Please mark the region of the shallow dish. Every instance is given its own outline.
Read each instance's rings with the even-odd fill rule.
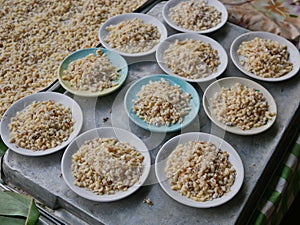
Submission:
[[[193,132],[189,133],[185,133],[174,137],[165,143],[159,151],[156,157],[155,164],[155,170],[156,176],[161,186],[166,193],[175,200],[185,205],[198,208],[206,208],[215,207],[225,203],[231,199],[237,194],[241,187],[243,182],[244,176],[244,169],[242,161],[235,149],[228,143],[224,140],[220,138],[210,134],[198,132]],[[176,147],[177,145],[182,144],[189,142],[190,141],[200,141],[211,142],[218,148],[229,153],[229,160],[235,169],[236,173],[235,181],[231,188],[229,192],[224,194],[222,197],[214,199],[210,201],[200,202],[193,200],[185,196],[182,196],[179,192],[172,190],[168,179],[165,174],[165,170],[167,163],[168,157]]]
[[[179,130],[185,127],[191,123],[196,117],[198,113],[200,107],[200,103],[199,96],[197,92],[194,87],[185,81],[172,76],[166,75],[156,74],[158,75],[153,75],[142,78],[138,80],[127,90],[124,101],[124,106],[127,114],[132,121],[140,127],[147,130],[154,132],[171,132]],[[151,81],[159,81],[163,78],[168,81],[172,85],[179,85],[181,89],[185,92],[189,93],[192,97],[190,101],[191,110],[184,118],[182,123],[176,123],[169,126],[163,125],[165,126],[159,126],[151,125],[147,123],[142,119],[137,116],[132,110],[133,104],[133,100],[136,99],[137,94],[141,89],[143,85],[147,85]]]
[[[230,49],[230,55],[233,62],[238,69],[245,74],[253,78],[264,81],[272,82],[276,82],[285,80],[290,78],[297,74],[299,70],[300,66],[300,54],[298,49],[291,42],[284,38],[275,34],[266,32],[250,32],[241,35],[236,38],[233,42]],[[287,50],[289,54],[289,60],[293,65],[293,70],[288,73],[280,77],[276,78],[264,78],[256,75],[246,70],[242,64],[241,66],[240,60],[244,59],[244,57],[237,54],[237,51],[242,42],[247,41],[253,40],[256,37],[264,39],[268,39],[279,42],[280,43],[287,46]]]
[[[176,34],[169,37],[161,43],[160,43],[156,52],[156,59],[159,65],[164,72],[171,75],[185,80],[189,82],[206,82],[215,79],[222,74],[225,70],[227,66],[228,62],[228,58],[227,54],[225,50],[218,42],[211,38],[203,35],[192,33],[182,33],[180,34]],[[208,76],[204,78],[196,79],[191,79],[183,77],[173,73],[168,67],[166,63],[164,61],[164,52],[168,49],[171,44],[175,43],[176,40],[183,41],[187,39],[192,39],[197,41],[201,41],[205,43],[209,43],[213,49],[217,50],[220,61],[220,65],[218,66],[217,71],[212,73]]]
[[[127,63],[123,57],[116,53],[102,48],[87,48],[89,49],[85,49],[79,50],[73,53],[66,57],[60,65],[58,72],[58,76],[60,84],[68,91],[73,94],[80,96],[90,97],[103,96],[109,94],[114,91],[118,89],[125,81],[127,77],[128,73],[128,67]],[[96,55],[97,50],[101,50],[102,52],[106,54],[113,66],[117,67],[119,69],[118,74],[119,72],[119,77],[114,81],[112,82],[117,85],[110,88],[103,89],[102,91],[95,92],[79,90],[77,88],[71,87],[69,82],[62,79],[63,74],[64,76],[64,71],[67,70],[70,64],[71,63],[77,60],[85,57],[89,55],[89,54],[93,54]]]
[[[22,155],[31,156],[41,156],[51,154],[60,150],[67,146],[79,133],[81,129],[83,122],[83,116],[82,111],[80,107],[77,102],[76,102],[71,98],[65,95],[59,93],[51,92],[39,92],[41,93],[36,93],[25,97],[19,100],[12,105],[5,113],[2,119],[1,126],[1,136],[3,141],[7,147],[16,152]],[[29,149],[18,147],[14,143],[10,143],[10,136],[9,138],[10,131],[8,126],[10,122],[12,117],[15,117],[17,112],[21,111],[29,105],[36,101],[47,101],[52,99],[56,103],[61,103],[62,105],[71,109],[73,119],[75,122],[73,131],[67,140],[63,142],[59,146],[45,150],[34,151]]]
[[[72,141],[65,151],[62,159],[61,164],[62,174],[65,181],[69,188],[77,194],[82,197],[93,201],[104,202],[109,202],[118,200],[126,197],[133,193],[141,187],[147,178],[150,172],[151,160],[150,155],[147,148],[143,142],[137,136],[130,132],[126,130],[118,128],[110,127],[103,127],[99,128],[96,128],[85,132]],[[80,147],[85,141],[94,139],[95,138],[116,138],[120,141],[126,142],[135,147],[144,157],[143,166],[144,164],[144,169],[142,174],[139,180],[136,184],[132,186],[126,191],[120,191],[110,195],[106,194],[102,195],[98,195],[87,189],[78,187],[74,184],[74,180],[71,168],[72,162],[72,155],[77,152]]]
[[[266,130],[272,126],[275,121],[277,116],[277,109],[275,101],[271,94],[264,87],[257,83],[251,80],[245,78],[233,77],[227,77],[229,78],[224,78],[216,81],[209,85],[205,91],[203,95],[203,105],[205,112],[212,122],[221,128],[231,133],[242,135],[252,135],[260,133]],[[237,83],[239,83],[250,88],[255,88],[253,89],[258,90],[263,94],[267,101],[269,105],[269,111],[276,113],[275,116],[268,120],[267,124],[256,128],[252,128],[248,130],[243,130],[237,127],[233,126],[228,126],[224,124],[218,120],[213,112],[212,103],[211,99],[213,98],[217,92],[220,92],[222,87],[232,87]]]
[[[216,0],[212,0],[206,1],[208,6],[214,6],[216,9],[217,10],[222,13],[221,18],[221,22],[214,27],[204,30],[196,31],[183,28],[175,24],[171,19],[169,15],[170,13],[170,9],[174,7],[180,3],[183,2],[190,1],[188,0],[170,0],[164,5],[162,13],[164,19],[169,26],[181,32],[192,33],[196,33],[203,34],[210,33],[219,29],[225,24],[228,18],[228,13],[226,8],[220,1]]]
[[[160,34],[160,38],[159,42],[161,42],[165,39],[167,38],[167,31],[165,25],[156,18],[152,16],[146,14],[138,13],[128,13],[126,14],[118,15],[113,17],[109,19],[101,26],[98,34],[101,44],[106,48],[112,51],[114,51],[121,55],[131,57],[139,57],[149,55],[155,52],[157,48],[158,44],[156,45],[150,50],[146,52],[134,53],[130,53],[122,52],[118,50],[111,47],[110,46],[105,40],[106,36],[110,33],[105,28],[109,26],[118,24],[126,20],[131,20],[135,18],[141,19],[144,23],[149,24],[156,26]]]

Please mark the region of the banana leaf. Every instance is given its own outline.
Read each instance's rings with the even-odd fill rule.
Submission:
[[[0,136],[0,158],[1,158],[3,154],[4,156],[4,154],[7,149],[7,147],[3,142]]]
[[[34,199],[25,195],[20,194],[12,192],[2,191],[0,191],[0,217],[1,225],[16,225],[20,224],[31,225],[35,225],[37,222],[39,218],[40,214],[35,204]]]
[[[22,218],[12,217],[0,216],[1,225],[24,225],[26,221],[24,218]]]

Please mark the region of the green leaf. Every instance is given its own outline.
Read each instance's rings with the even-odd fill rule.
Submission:
[[[25,224],[28,225],[32,225],[36,224],[40,215],[40,213],[36,205],[35,204],[33,199],[32,198],[31,203],[29,209],[29,210],[26,222]]]
[[[21,218],[8,217],[4,216],[0,216],[1,225],[24,225],[25,223],[25,219]]]
[[[0,148],[0,159],[4,154],[5,152],[6,151]]]
[[[7,191],[3,192],[0,192],[0,215],[7,216],[21,216],[25,218],[26,218],[28,211],[28,206],[26,209],[26,200],[28,205],[31,202],[27,201],[27,198],[25,197],[21,198],[17,193],[9,192],[5,192]]]
[[[1,192],[0,190],[0,216],[5,216],[13,218],[23,218],[26,222],[22,224],[31,225],[35,225],[38,220],[40,214],[32,198],[27,196],[12,192]]]
[[[1,158],[3,154],[4,156],[4,154],[7,149],[7,147],[3,142],[0,136],[0,158]]]

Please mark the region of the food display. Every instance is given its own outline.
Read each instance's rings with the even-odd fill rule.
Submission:
[[[17,147],[28,149],[35,151],[43,151],[57,146],[68,139],[74,128],[73,126],[75,122],[72,118],[72,113],[69,107],[65,107],[59,103],[58,104],[51,100],[47,101],[36,101],[29,105],[23,110],[16,113],[16,116],[11,118],[11,122],[9,123],[10,137],[10,142],[15,143]]]
[[[107,26],[105,29],[109,32],[105,39],[105,40],[110,47],[126,53],[138,53],[150,51],[153,47],[159,43],[160,38],[160,34],[158,29],[155,25],[144,23],[140,18],[134,18],[134,19],[122,21],[119,24]]]
[[[147,84],[142,86],[141,90],[137,94],[137,99],[133,99],[133,110],[138,116],[146,122],[152,125],[159,126],[164,125],[169,126],[176,123],[182,123],[184,119],[184,116],[188,114],[191,109],[190,104],[191,94],[183,92],[179,85],[171,85],[168,81],[163,78],[159,81],[151,81]]]
[[[76,135],[89,129],[91,125],[103,126],[123,125],[137,133],[141,131],[142,143],[148,141],[160,132],[168,133],[153,149],[158,150],[161,146],[169,141],[173,131],[180,131],[185,134],[192,129],[193,133],[211,128],[213,124],[204,120],[199,110],[200,106],[199,96],[204,95],[204,83],[215,79],[225,71],[228,60],[214,42],[184,37],[168,43],[168,47],[163,52],[160,62],[166,65],[170,71],[165,74],[154,75],[160,68],[159,59],[147,65],[148,58],[126,59],[126,77],[119,83],[113,82],[122,76],[120,67],[113,63],[109,55],[100,50],[66,60],[65,67],[59,71],[59,78],[73,89],[84,92],[96,92],[122,85],[129,73],[128,87],[115,95],[104,96],[93,101],[92,96],[77,94],[65,89],[77,101],[85,107],[86,122]],[[57,2],[15,1],[5,2],[0,12],[2,34],[0,38],[0,90],[0,118],[13,103],[23,97],[42,90],[47,87],[57,79],[57,69],[69,53],[88,48],[98,45],[98,30],[107,19],[119,14],[132,11],[146,1],[75,1]],[[123,141],[127,134],[118,139],[118,132],[110,137],[98,132],[92,139],[82,138],[71,143],[73,149],[66,160],[61,173],[70,189],[80,196],[92,201],[107,202],[119,200],[125,196],[116,196],[130,191],[135,187],[141,187],[149,174],[145,175],[147,158],[138,147]],[[208,140],[199,139],[183,142],[184,138],[172,145],[172,151],[163,153],[155,172],[163,174],[165,180],[157,179],[159,183],[168,184],[162,187],[170,196],[168,188],[184,199],[181,204],[202,208],[215,207],[231,199],[241,187],[234,188],[238,179],[243,179],[244,172],[241,161],[237,168],[230,150]],[[69,108],[50,100],[48,101],[35,101],[13,117],[9,125],[11,142],[22,148],[38,151],[42,151],[59,146],[69,138],[74,129],[75,121]],[[270,103],[261,91],[236,82],[232,87],[214,88],[209,98],[203,100],[203,105],[207,104],[214,118],[221,122],[227,133],[227,126],[236,127],[243,131],[264,126],[276,117],[276,112],[270,111]],[[162,42],[159,27],[137,18],[123,20],[105,27],[105,41],[108,45],[103,48],[115,53],[118,51],[130,54],[148,52]],[[250,72],[262,77],[281,77],[293,69],[286,46],[274,41],[255,38],[254,40],[242,43],[236,53],[245,58],[241,62]],[[169,16],[177,26],[193,31],[204,31],[219,25],[223,14],[204,0],[187,0],[170,9]],[[155,199],[155,196],[143,196],[148,207],[157,204],[147,199]],[[129,83],[133,80],[148,78],[147,83]],[[199,203],[213,202],[212,206],[194,206]],[[157,80],[151,80],[151,76],[166,76]],[[155,152],[149,158],[149,165],[155,156]],[[119,120],[113,118],[112,112],[116,113]],[[151,132],[155,134],[145,141]],[[96,197],[108,197],[100,200]],[[81,204],[76,202],[74,208]],[[139,121],[147,125],[139,125]],[[174,125],[180,125],[171,130]]]
[[[218,11],[214,6],[208,5],[206,1],[198,0],[191,0],[189,1],[183,1],[178,4],[172,8],[170,8],[170,12],[169,16],[172,22],[178,26],[185,29],[195,31],[201,31],[209,29],[216,26],[221,23],[222,12]]]
[[[143,4],[146,0],[130,1],[119,0],[113,1],[57,1],[12,0],[14,1],[1,1],[0,20],[0,100],[0,119],[11,104],[23,97],[39,91],[47,87],[57,79],[56,73],[60,63],[69,53],[82,48],[94,47],[98,42],[98,38],[97,34],[99,27],[103,23],[110,17],[127,12],[131,12]]]
[[[293,70],[293,64],[289,60],[289,53],[287,50],[287,46],[278,42],[273,40],[256,37],[252,40],[242,42],[237,51],[237,54],[244,57],[243,59],[240,59],[240,63],[246,68],[246,70],[258,76],[265,78],[277,78],[281,77]]]
[[[202,202],[209,201],[221,197],[226,193],[230,191],[232,186],[235,181],[236,171],[229,160],[229,154],[224,150],[218,149],[213,143],[202,141],[190,141],[186,143],[177,145],[176,147],[168,157],[165,171],[166,175],[169,179],[171,189],[177,191],[182,195],[197,201]]]
[[[220,65],[220,61],[217,50],[213,49],[209,43],[205,43],[200,40],[187,39],[182,41],[177,40],[166,49],[164,53],[164,62],[167,66],[174,74],[190,79],[197,79],[204,78],[217,71],[218,66]]]
[[[253,89],[239,83],[237,83],[229,88],[222,87],[221,91],[216,93],[213,99],[211,99],[212,103],[213,112],[217,119],[221,122],[229,126],[234,126],[239,128],[242,130],[247,130],[265,125],[270,119],[276,115],[274,112],[269,111],[269,104],[263,94],[258,90]]]
[[[71,88],[75,88],[82,91],[86,91],[97,92],[118,85],[112,82],[119,77],[118,71],[119,69],[112,65],[112,64],[108,58],[101,50],[97,50],[96,55],[92,54],[92,53],[85,57],[77,60],[70,63],[69,68],[63,72],[62,80],[69,83]]]
[[[89,190],[98,195],[109,195],[121,191],[125,191],[138,182],[143,172],[143,164],[144,156],[134,147],[127,143],[118,141],[116,138],[96,138],[87,141],[82,145],[80,146],[78,151],[72,156],[72,171],[75,181],[75,185]]]

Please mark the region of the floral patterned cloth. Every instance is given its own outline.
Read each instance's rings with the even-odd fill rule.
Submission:
[[[300,0],[250,0],[246,1],[230,0],[221,0],[225,5],[228,11],[229,15],[229,22],[233,23],[246,28],[253,31],[265,31],[274,33],[282,36],[288,39],[296,44],[299,50],[300,48]]]

